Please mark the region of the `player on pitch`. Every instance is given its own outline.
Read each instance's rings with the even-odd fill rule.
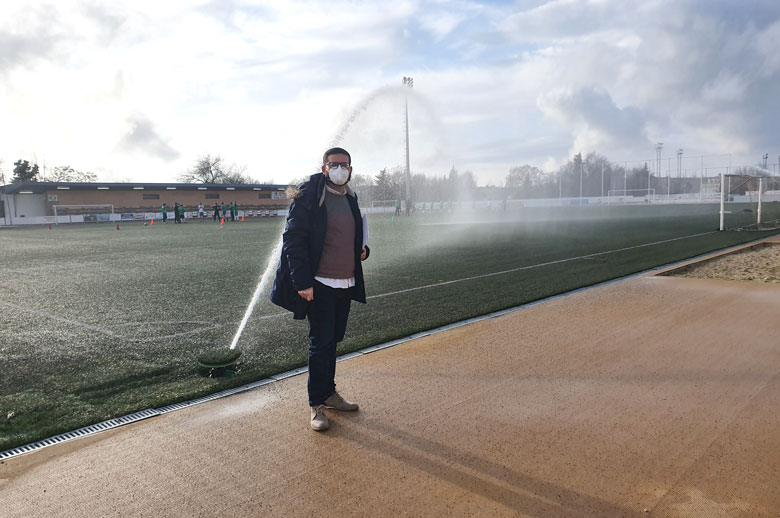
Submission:
[[[288,188],[288,196],[292,199],[283,236],[283,247],[271,295],[272,302],[293,312],[296,319],[308,318],[310,329],[308,393],[311,412],[311,429],[318,431],[327,430],[330,424],[324,410],[357,411],[359,405],[344,400],[335,389],[336,345],[344,339],[351,301],[366,302],[364,282],[361,261],[368,257],[370,250],[364,245],[362,220],[356,194],[348,185],[352,171],[350,154],[342,148],[332,148],[324,153],[321,172],[313,175],[297,188]]]

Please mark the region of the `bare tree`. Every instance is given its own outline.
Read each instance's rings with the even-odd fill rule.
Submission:
[[[78,171],[68,165],[66,166],[58,166],[53,169],[47,179],[47,181],[58,182],[93,182],[97,181],[97,175],[93,173]]]
[[[230,165],[224,175],[222,183],[237,184],[252,184],[261,183],[260,181],[250,176],[246,172],[246,166],[242,166]]]
[[[235,164],[229,164],[219,155],[206,154],[197,158],[194,166],[190,169],[178,176],[179,181],[190,183],[199,183],[214,184],[219,183],[238,184],[261,183],[257,180],[246,173],[246,166],[239,166]]]
[[[190,169],[178,177],[179,181],[190,183],[223,183],[224,177],[226,173],[224,161],[221,156],[217,155],[206,154],[197,158],[194,166]]]

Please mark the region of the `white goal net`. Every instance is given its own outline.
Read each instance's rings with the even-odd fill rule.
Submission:
[[[63,218],[67,218],[67,222],[85,222],[89,223],[106,222],[110,222],[114,220],[114,205],[110,204],[89,204],[85,205],[52,205],[55,223],[63,222]]]

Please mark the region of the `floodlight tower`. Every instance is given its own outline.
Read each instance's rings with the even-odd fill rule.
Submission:
[[[411,201],[411,184],[410,163],[409,140],[409,130],[408,107],[408,93],[405,97],[405,127],[406,157],[405,155],[406,163],[406,202],[408,205]],[[403,79],[403,84],[409,88],[413,88],[413,78],[404,76]],[[407,214],[410,208],[407,205]]]
[[[663,147],[663,143],[658,142],[655,147],[657,155],[657,178],[660,178],[661,170],[661,152]],[[650,184],[650,174],[648,174],[648,192],[651,187]]]
[[[678,166],[678,178],[682,178],[682,160],[683,150],[684,149],[680,148],[677,150]]]
[[[765,153],[762,158],[762,165],[763,169],[767,170],[768,155],[769,157],[768,153]]]

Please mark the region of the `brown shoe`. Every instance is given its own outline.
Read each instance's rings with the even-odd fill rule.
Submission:
[[[335,392],[325,400],[324,405],[327,408],[333,409],[341,411],[355,411],[359,408],[358,404],[346,401],[337,393],[339,392]]]
[[[326,431],[329,427],[329,422],[325,413],[325,405],[320,405],[311,407],[311,428],[316,431]]]

